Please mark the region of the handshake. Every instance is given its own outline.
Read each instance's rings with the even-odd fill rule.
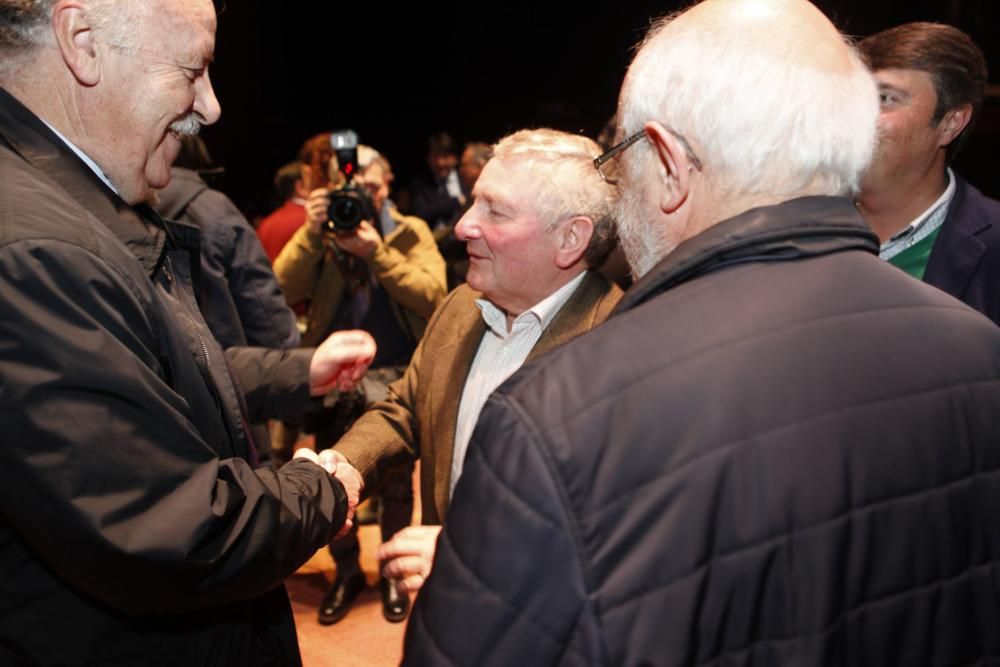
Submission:
[[[318,454],[309,449],[298,449],[293,458],[307,458],[323,468],[343,485],[347,493],[348,501],[348,511],[345,523],[335,536],[337,538],[341,537],[349,531],[353,524],[353,517],[360,498],[364,485],[361,475],[347,460],[342,454],[331,449],[324,450]]]

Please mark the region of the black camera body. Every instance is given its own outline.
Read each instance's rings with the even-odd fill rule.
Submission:
[[[357,152],[358,140],[357,134],[351,130],[332,132],[330,142],[336,156],[339,170],[345,178],[344,184],[339,188],[330,192],[330,203],[328,207],[326,228],[330,233],[352,233],[364,219],[373,220],[375,212],[372,201],[363,188],[358,186],[353,180],[358,168],[358,156]]]

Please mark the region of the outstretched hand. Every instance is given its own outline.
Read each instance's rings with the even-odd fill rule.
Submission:
[[[366,332],[358,330],[334,332],[315,349],[310,365],[310,393],[314,396],[322,395],[335,388],[345,392],[353,389],[361,379],[375,355],[376,345],[371,335]]]
[[[330,449],[324,450],[318,454],[310,449],[304,449],[297,450],[293,458],[306,458],[323,468],[343,485],[347,494],[348,505],[345,523],[334,537],[336,539],[346,535],[353,524],[353,517],[360,500],[360,495],[364,487],[363,479],[360,474],[348,461],[343,455]]]

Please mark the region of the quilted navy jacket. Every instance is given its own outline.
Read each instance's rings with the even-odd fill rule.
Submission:
[[[432,665],[1000,665],[1000,328],[956,300],[878,260],[875,240],[848,200],[813,196],[746,212],[688,240],[633,288],[605,324],[526,367],[495,393],[481,416],[439,545],[433,572],[419,597],[407,632],[405,663]]]

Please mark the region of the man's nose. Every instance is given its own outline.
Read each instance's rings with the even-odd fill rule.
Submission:
[[[456,224],[454,231],[456,238],[461,241],[467,241],[479,237],[479,228],[475,221],[473,213],[473,209],[469,209]]]
[[[199,116],[200,122],[204,125],[210,125],[216,122],[221,116],[221,106],[216,96],[207,71],[202,78],[201,76],[196,83],[196,93],[194,103],[194,110]]]

